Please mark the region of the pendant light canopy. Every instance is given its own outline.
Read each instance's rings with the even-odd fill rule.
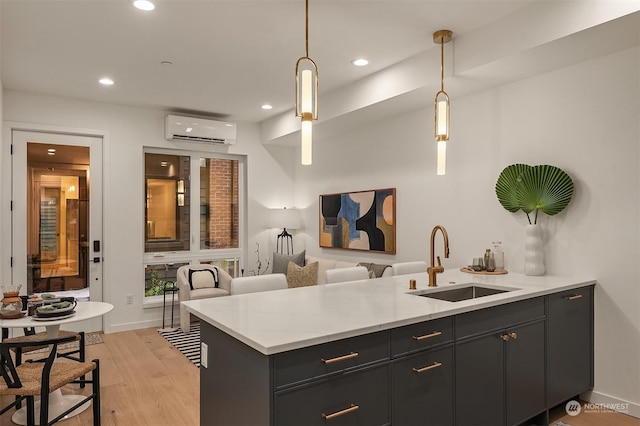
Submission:
[[[441,87],[435,96],[434,105],[434,113],[435,117],[434,124],[434,133],[437,144],[437,175],[444,175],[446,171],[446,144],[449,139],[450,103],[450,99],[444,88],[444,45],[452,40],[452,31],[448,30],[438,30],[433,35],[433,42],[441,45]]]
[[[301,162],[304,166],[312,164],[312,121],[318,120],[317,107],[318,79],[318,72],[316,63],[308,56],[309,0],[305,0],[306,4],[305,11],[305,55],[297,60],[295,72],[296,76],[296,83],[295,88],[296,92],[295,107],[296,117],[300,117],[302,121],[301,134],[302,134],[301,147]]]

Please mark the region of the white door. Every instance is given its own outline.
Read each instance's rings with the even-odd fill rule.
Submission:
[[[104,249],[102,239],[102,137],[12,130],[12,282],[23,286],[21,294],[46,293],[72,295],[78,298],[101,301],[103,293],[102,274],[102,254]],[[101,318],[77,326],[84,331],[97,331],[103,329]]]

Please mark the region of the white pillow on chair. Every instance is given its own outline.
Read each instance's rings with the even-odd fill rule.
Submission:
[[[213,269],[190,269],[188,272],[189,283],[192,290],[206,288],[218,288],[218,283],[217,270]]]

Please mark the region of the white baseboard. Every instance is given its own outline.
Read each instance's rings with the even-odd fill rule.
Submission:
[[[154,320],[142,321],[132,323],[118,324],[112,324],[109,330],[109,333],[121,332],[154,327],[161,328],[162,326],[162,319],[155,319]],[[174,320],[174,326],[176,323],[175,318]],[[165,324],[166,326],[166,319]],[[179,326],[179,320],[178,322]]]
[[[599,412],[608,411],[615,411],[635,417],[640,419],[640,403],[631,402],[596,391],[591,391],[580,395],[582,400],[594,405],[594,407],[589,406],[583,407],[583,410],[588,409],[599,410]]]

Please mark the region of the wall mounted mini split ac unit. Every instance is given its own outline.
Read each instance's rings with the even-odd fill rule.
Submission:
[[[182,141],[189,141],[222,144],[234,144],[236,139],[236,133],[237,127],[235,123],[229,123],[206,119],[171,115],[167,115],[165,119],[165,136],[167,140]]]

